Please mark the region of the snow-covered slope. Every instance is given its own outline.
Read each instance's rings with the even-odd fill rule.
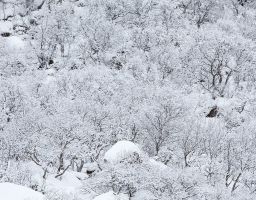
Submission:
[[[42,200],[44,199],[42,194],[31,189],[26,187],[10,183],[0,183],[0,199],[3,200]]]

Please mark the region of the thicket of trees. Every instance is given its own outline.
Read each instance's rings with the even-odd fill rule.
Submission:
[[[256,199],[256,193],[256,151],[255,89],[256,83],[256,3],[252,0],[115,0],[26,0],[22,1],[8,0],[0,0],[0,171],[0,181],[18,182],[34,188],[33,182],[24,181],[25,173],[15,171],[14,163],[32,161],[43,169],[42,179],[46,179],[49,174],[54,174],[58,179],[68,170],[81,172],[87,164],[94,164],[94,175],[87,181],[96,187],[95,191],[100,192],[115,186],[129,192],[131,199],[138,190],[147,188],[158,199]],[[133,163],[127,171],[127,164],[122,163],[113,169],[104,168],[103,155],[114,143],[121,140],[128,140],[138,144],[148,155],[170,167],[162,173],[144,163]]]

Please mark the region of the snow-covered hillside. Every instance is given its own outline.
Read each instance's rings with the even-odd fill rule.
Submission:
[[[39,198],[43,200],[171,200],[256,200],[256,65],[256,0],[250,0],[17,0],[0,0],[0,200],[23,200]]]

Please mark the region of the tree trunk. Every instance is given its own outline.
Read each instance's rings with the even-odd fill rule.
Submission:
[[[77,168],[77,172],[81,172],[83,168],[84,164],[84,160],[81,159],[79,166],[78,164],[76,164]]]
[[[242,173],[240,172],[235,180],[233,185],[232,188],[231,192],[232,194],[235,190],[235,188],[236,190],[238,186],[237,183],[238,183],[240,176],[241,178]]]
[[[59,157],[59,166],[57,172],[58,173],[62,170],[64,170],[64,162],[63,158],[64,154],[62,151]]]
[[[185,167],[189,167],[188,161],[187,160],[188,154],[184,153],[184,157]]]

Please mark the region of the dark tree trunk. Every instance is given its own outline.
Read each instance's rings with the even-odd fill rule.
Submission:
[[[64,161],[63,157],[64,155],[62,151],[59,157],[59,166],[57,171],[58,173],[62,170],[64,170]]]
[[[84,160],[81,159],[80,163],[75,165],[77,166],[77,172],[81,172],[83,168],[84,164]]]

